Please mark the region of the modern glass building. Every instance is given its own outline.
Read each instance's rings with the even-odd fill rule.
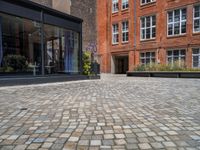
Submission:
[[[4,75],[11,74],[16,75],[20,74],[41,75],[50,74],[65,73],[69,73],[78,74],[81,72],[82,40],[82,20],[78,18],[65,14],[55,10],[32,2],[28,0],[0,0],[0,75]]]

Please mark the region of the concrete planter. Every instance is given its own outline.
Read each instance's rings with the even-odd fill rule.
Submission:
[[[95,75],[97,76],[88,76],[88,79],[95,80],[96,79],[100,79],[101,78],[100,75]]]
[[[146,72],[136,72],[132,71],[134,72],[127,72],[127,76],[129,77],[133,76],[131,77],[156,77],[171,78],[200,78],[200,72],[152,72],[154,71]]]

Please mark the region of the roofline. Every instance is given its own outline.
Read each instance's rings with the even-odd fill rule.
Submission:
[[[76,21],[74,22],[82,23],[83,21],[82,19],[68,14],[62,12],[46,6],[39,4],[35,2],[33,2],[29,0],[13,0],[15,1],[11,0],[0,0],[2,1],[11,2],[12,4],[14,3],[21,6],[29,7],[31,9],[45,12],[54,16],[65,18],[69,20]]]

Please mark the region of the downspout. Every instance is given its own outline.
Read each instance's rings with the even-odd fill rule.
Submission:
[[[137,16],[136,11],[137,13],[136,9],[137,9],[136,3],[137,5],[137,0],[134,0],[134,5],[133,3],[134,7],[134,11],[133,9],[134,17],[134,66],[136,63],[136,41],[137,37],[136,39],[137,25]]]

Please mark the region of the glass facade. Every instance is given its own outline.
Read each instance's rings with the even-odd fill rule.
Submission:
[[[45,74],[66,73],[73,73],[78,74],[80,71],[80,62],[79,64],[80,56],[80,38],[80,33],[60,27],[47,24],[43,24],[39,22],[32,20],[14,16],[0,13],[0,74],[7,74],[5,73],[14,74],[20,73],[27,74],[42,75],[42,68],[44,68]]]

